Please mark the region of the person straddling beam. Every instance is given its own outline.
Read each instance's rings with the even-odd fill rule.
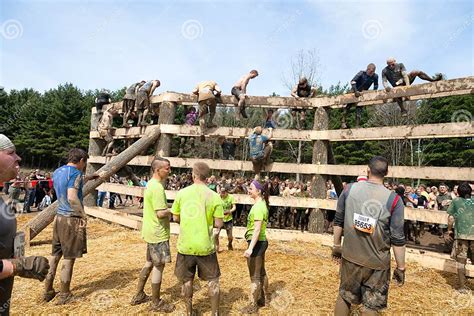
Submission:
[[[458,187],[459,197],[455,198],[449,206],[447,213],[449,214],[448,221],[448,237],[452,240],[454,236],[454,250],[453,255],[457,263],[457,267],[459,287],[459,291],[463,293],[470,293],[469,287],[466,284],[466,265],[468,257],[474,263],[474,202],[472,198],[472,188],[467,182],[463,182]],[[454,235],[453,232],[453,225],[454,227]]]
[[[268,136],[262,135],[262,131],[263,131],[261,126],[256,126],[252,134],[248,137],[249,141],[249,153],[253,166],[254,173],[258,176],[263,169],[269,164],[271,154],[273,147],[270,141],[273,135],[273,129],[269,128],[270,132]]]
[[[310,98],[315,97],[317,93],[317,89],[309,84],[306,77],[301,77],[298,83],[293,88],[291,92],[291,96],[297,99],[304,98]],[[296,122],[297,128],[300,129],[304,128],[305,122],[306,109],[299,109],[293,108],[295,109],[291,109],[291,115],[295,118]],[[297,118],[299,113],[299,119]]]
[[[231,90],[231,94],[237,98],[238,102],[238,110],[236,113],[236,120],[240,120],[241,117],[248,118],[248,116],[245,110],[246,100],[247,86],[250,80],[256,78],[259,74],[257,70],[251,70],[249,73],[243,76],[236,82]]]
[[[13,209],[0,198],[0,297],[0,315],[9,315],[9,311],[12,303],[11,297],[14,281],[14,276],[36,279],[40,281],[44,281],[49,269],[49,264],[46,258],[39,256],[34,256],[24,257],[24,238],[21,245],[21,234],[17,234],[17,223],[15,214]],[[21,159],[16,153],[16,148],[9,138],[0,133],[0,182],[5,182],[17,177],[20,169],[19,164]]]
[[[74,148],[69,151],[68,155],[67,164],[55,170],[53,174],[53,186],[57,196],[58,205],[57,212],[53,225],[52,251],[52,255],[49,261],[50,269],[45,281],[45,291],[42,299],[46,302],[51,301],[57,294],[53,287],[57,267],[62,256],[64,258],[60,274],[60,292],[56,301],[56,305],[63,305],[71,301],[72,295],[70,288],[75,260],[87,253],[87,241],[86,234],[87,216],[84,210],[83,201],[83,185],[86,181],[99,177],[95,173],[83,178],[83,175],[87,164],[88,154],[82,149]]]
[[[131,127],[128,123],[128,121],[133,111],[134,111],[137,93],[140,87],[144,85],[147,82],[143,80],[140,82],[134,83],[127,88],[125,96],[123,98],[123,104],[122,108],[123,116],[123,122],[122,126],[126,128]]]
[[[147,184],[144,194],[143,220],[141,236],[147,244],[146,262],[140,273],[137,289],[137,292],[132,300],[131,305],[135,305],[143,303],[150,299],[144,292],[144,288],[150,274],[152,272],[152,304],[151,309],[156,312],[162,312],[169,313],[174,311],[175,306],[166,302],[160,298],[162,279],[164,268],[166,264],[171,262],[171,256],[169,238],[170,240],[170,219],[171,213],[167,205],[167,199],[165,194],[165,190],[163,185],[166,181],[170,172],[170,162],[166,159],[156,156],[151,165],[151,168],[153,173],[152,178]]]
[[[351,81],[351,86],[354,93],[356,97],[360,97],[362,91],[369,90],[373,83],[373,89],[376,90],[378,89],[378,76],[375,72],[376,68],[375,64],[369,63],[365,71],[359,71],[354,77]],[[355,126],[359,128],[362,114],[362,106],[357,106],[357,103],[348,103],[344,109],[341,126],[343,129],[347,128],[347,116],[350,109],[354,104],[356,107],[356,115]]]
[[[192,92],[193,94],[197,95],[198,99],[199,111],[199,123],[201,130],[201,141],[205,140],[204,133],[206,128],[214,128],[218,126],[213,122],[216,112],[216,96],[220,96],[222,91],[216,82],[211,80],[201,82],[196,86]],[[208,112],[209,114],[209,119],[206,125],[205,117]]]
[[[435,76],[431,77],[424,72],[419,70],[414,70],[408,73],[403,63],[397,63],[395,58],[391,57],[387,59],[387,65],[382,71],[382,81],[384,88],[387,92],[391,91],[390,83],[392,87],[405,86],[410,86],[414,81],[417,77],[423,80],[431,82],[442,80],[444,78],[443,74],[439,73],[435,74]],[[403,103],[403,97],[395,98],[394,99],[398,104],[401,110],[402,116],[407,116],[408,112]]]
[[[159,80],[152,80],[147,82],[139,88],[137,93],[135,105],[136,112],[138,113],[138,119],[137,126],[145,126],[150,124],[148,121],[148,116],[151,110],[150,98],[151,98],[156,88],[161,84]]]
[[[368,166],[368,180],[347,185],[338,199],[334,224],[334,243],[332,251],[333,259],[340,264],[340,279],[339,294],[336,302],[335,311],[336,316],[349,315],[352,304],[363,304],[362,314],[375,315],[381,310],[387,307],[388,293],[390,282],[390,270],[391,258],[390,249],[392,247],[396,263],[393,278],[398,285],[403,285],[405,278],[405,246],[404,223],[404,206],[400,196],[384,187],[384,178],[388,173],[388,160],[380,156],[376,156],[370,159]],[[341,238],[344,230],[344,239],[341,247]]]
[[[186,315],[196,315],[192,302],[193,292],[193,282],[197,268],[199,278],[208,282],[210,301],[213,316],[219,315],[219,305],[220,295],[219,278],[221,274],[216,253],[214,228],[222,228],[224,215],[222,201],[219,195],[207,187],[206,180],[210,172],[209,166],[202,162],[196,162],[193,167],[192,172],[193,184],[179,191],[172,206],[173,220],[180,224],[180,231],[177,243],[178,252],[176,261],[175,274],[179,281],[183,283],[182,291],[186,308]]]
[[[114,142],[112,131],[115,130],[112,126],[114,117],[117,116],[118,112],[114,107],[111,107],[105,111],[102,116],[97,127],[98,132],[100,137],[105,140],[106,144],[102,152],[102,156],[107,156],[111,155],[112,150]]]
[[[235,199],[233,195],[229,194],[230,187],[227,185],[223,185],[220,189],[220,195],[223,204],[224,214],[223,224],[226,231],[227,236],[228,240],[228,244],[227,246],[228,250],[233,250],[233,244],[232,246],[233,238],[233,218],[232,214],[236,209]],[[216,237],[215,241],[216,245],[217,252],[221,252],[219,245],[219,239],[221,228],[217,228],[215,233]]]

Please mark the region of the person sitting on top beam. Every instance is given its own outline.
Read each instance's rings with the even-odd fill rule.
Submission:
[[[431,77],[422,71],[416,70],[407,73],[406,69],[403,63],[397,63],[395,58],[391,57],[387,59],[387,66],[383,69],[382,74],[383,86],[387,92],[391,91],[391,87],[387,84],[390,83],[392,87],[404,86],[408,86],[412,84],[417,77],[423,80],[431,82],[442,80],[444,76],[440,73],[435,74],[435,76]],[[394,99],[398,104],[401,110],[402,116],[407,116],[408,112],[403,103],[403,98],[399,97]]]
[[[375,64],[371,63],[367,66],[366,71],[359,71],[354,77],[351,82],[352,89],[356,97],[361,97],[361,91],[369,90],[373,83],[374,90],[378,90],[378,76],[375,72],[376,68]],[[342,118],[341,128],[345,129],[347,126],[346,121],[348,112],[353,105],[356,105],[356,121],[355,123],[356,127],[359,127],[362,113],[362,107],[357,105],[357,103],[350,103],[346,105]]]
[[[301,77],[298,84],[294,86],[291,92],[291,96],[297,99],[302,98],[311,98],[316,96],[317,89],[309,84],[306,77]],[[295,108],[291,110],[292,115],[297,121],[297,128],[300,129],[304,126],[306,110],[304,109],[297,109]],[[298,112],[300,117],[298,122],[297,117]]]
[[[122,126],[127,128],[131,126],[128,124],[128,120],[131,114],[135,107],[136,97],[138,91],[140,87],[144,85],[147,82],[143,80],[140,82],[134,83],[127,88],[125,96],[123,98],[123,105],[122,109],[123,115],[123,122]]]
[[[237,98],[238,102],[238,106],[239,110],[236,114],[236,119],[239,120],[241,115],[244,118],[248,118],[248,117],[245,111],[245,107],[246,89],[248,84],[250,80],[258,76],[259,75],[257,70],[251,70],[249,73],[241,77],[233,87],[231,91],[231,94]]]

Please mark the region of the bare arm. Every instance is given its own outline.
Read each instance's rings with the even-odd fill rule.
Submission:
[[[291,96],[298,99],[299,97],[297,94],[297,85],[295,85],[291,91]]]
[[[250,75],[247,75],[244,79],[243,83],[242,84],[242,93],[245,94],[246,94],[246,89],[250,79]]]
[[[78,196],[78,189],[74,188],[68,188],[67,191],[67,199],[74,213],[81,216],[84,219],[86,219],[86,215],[83,208]]]
[[[198,95],[199,93],[199,86],[198,85],[192,90],[192,94]]]
[[[156,210],[156,214],[159,219],[165,218],[169,218],[171,214],[171,211],[168,209],[164,209],[162,210]]]
[[[221,88],[216,84],[214,88],[215,91],[219,94],[223,93],[222,92]]]
[[[173,221],[177,223],[180,223],[180,215],[173,214]]]

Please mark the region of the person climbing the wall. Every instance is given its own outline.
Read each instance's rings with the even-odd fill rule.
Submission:
[[[148,121],[148,116],[151,110],[150,99],[154,92],[156,88],[158,88],[161,84],[159,80],[152,80],[147,82],[139,88],[137,93],[136,100],[136,111],[138,114],[138,121],[137,126],[146,126],[150,124]]]
[[[291,96],[297,99],[304,98],[310,98],[315,97],[317,93],[317,89],[309,84],[306,77],[300,77],[298,84],[294,86],[291,92]],[[292,109],[291,112],[296,121],[296,125],[298,129],[303,128],[305,124],[305,120],[306,110],[304,109]],[[299,120],[298,118],[299,115]]]
[[[204,136],[205,128],[214,128],[218,126],[213,122],[216,112],[216,96],[219,96],[221,94],[221,90],[215,81],[210,80],[201,82],[196,86],[192,92],[193,94],[197,95],[198,99],[199,109],[199,123],[201,130],[201,141],[205,140]],[[205,120],[207,112],[209,115],[209,119],[206,125],[206,120]]]
[[[245,110],[246,100],[247,86],[250,80],[256,78],[259,74],[257,70],[251,70],[249,73],[243,76],[236,82],[231,90],[231,94],[237,98],[238,102],[238,111],[236,114],[236,120],[240,120],[241,117],[248,118]]]

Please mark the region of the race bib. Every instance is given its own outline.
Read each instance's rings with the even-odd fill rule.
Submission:
[[[14,258],[20,258],[25,256],[25,236],[24,232],[20,231],[21,232],[17,232],[14,241]]]
[[[377,220],[371,217],[362,215],[360,214],[354,213],[353,226],[356,229],[365,233],[367,233],[372,234],[375,230],[375,228]]]

